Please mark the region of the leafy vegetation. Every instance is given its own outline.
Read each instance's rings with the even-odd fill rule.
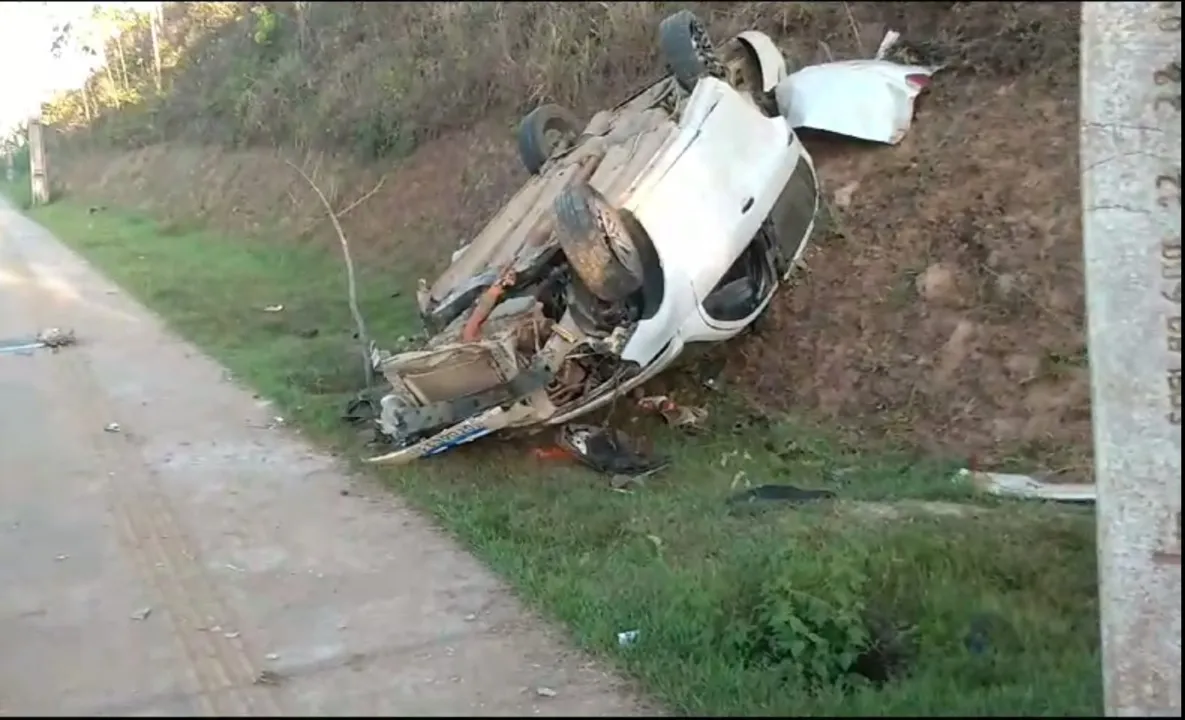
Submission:
[[[1,162],[5,164],[0,170],[0,192],[22,209],[26,209],[31,206],[32,193],[29,178],[29,148],[27,142],[27,132],[25,128],[19,128],[11,136],[0,143],[0,158],[7,158]],[[12,171],[11,181],[8,176],[7,163],[11,163]]]
[[[655,76],[659,68],[653,34],[660,19],[689,2],[560,3],[165,2],[158,17],[111,10],[86,27],[62,27],[58,47],[73,45],[103,56],[106,61],[81,89],[63,94],[45,107],[45,120],[87,146],[130,148],[165,141],[349,152],[366,161],[405,154],[430,137],[465,128],[490,115],[512,118],[543,101],[558,102],[582,112]],[[974,68],[995,57],[998,43],[1030,26],[1044,9],[1013,2],[988,17],[968,3],[938,4],[930,9],[919,3],[702,3],[690,3],[719,38],[755,26],[786,39],[791,31],[798,40],[786,44],[792,65],[834,53],[868,51],[863,45],[880,39],[853,37],[853,13],[873,27],[887,24],[920,37],[951,40],[952,60]],[[1050,48],[1037,44],[1009,50],[1011,64],[1042,64]]]

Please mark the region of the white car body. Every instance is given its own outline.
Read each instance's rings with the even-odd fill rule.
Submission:
[[[774,294],[772,289],[748,317],[733,321],[714,320],[704,309],[703,300],[753,239],[801,159],[815,172],[808,154],[783,119],[766,117],[745,97],[723,81],[706,77],[697,85],[680,120],[678,139],[654,160],[622,206],[634,214],[652,239],[666,276],[666,291],[656,316],[641,321],[622,351],[622,357],[647,369],[623,385],[619,393],[627,392],[670,367],[688,343],[728,341],[747,328],[765,309]],[[616,393],[547,420],[548,424],[562,424],[608,403]],[[803,243],[792,261],[797,261],[808,244]]]
[[[737,46],[748,50],[745,79],[728,67],[729,81],[701,75],[681,85],[668,76],[612,110],[596,114],[575,144],[551,153],[532,178],[473,241],[454,254],[452,264],[431,287],[422,280],[417,300],[431,334],[425,349],[395,354],[372,351],[372,361],[392,386],[381,402],[379,427],[398,447],[370,462],[404,462],[434,454],[502,429],[556,426],[600,408],[670,367],[689,344],[726,342],[746,329],[760,316],[807,247],[821,199],[814,164],[781,108],[770,110],[774,96],[805,103],[801,72],[788,76],[781,53],[767,36],[753,31],[736,37]],[[638,287],[619,297],[595,291],[597,273],[581,260],[587,247],[557,241],[559,227],[576,227],[557,199],[575,187],[584,188],[592,207],[580,232],[602,243],[623,267],[637,268]],[[879,97],[914,99],[896,88],[909,76],[878,64],[875,75],[888,84]],[[826,85],[827,69],[807,73],[806,83]],[[830,71],[850,86],[853,67]],[[900,125],[899,106],[880,110]],[[794,113],[818,116],[820,111],[798,106]]]

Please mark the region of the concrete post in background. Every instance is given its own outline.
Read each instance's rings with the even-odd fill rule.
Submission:
[[[1181,115],[1181,6],[1179,2],[1099,2],[1082,4],[1081,159],[1087,299],[1096,470],[1101,619],[1105,705],[1108,716],[1181,716],[1181,417]]]
[[[48,204],[50,199],[49,181],[44,144],[43,127],[39,118],[31,118],[28,124],[28,143],[29,147],[32,200],[33,204],[38,205]]]

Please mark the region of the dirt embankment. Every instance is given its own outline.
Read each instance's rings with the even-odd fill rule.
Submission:
[[[739,3],[731,15],[710,8],[714,29],[750,22],[774,34],[798,62],[869,53],[885,27],[894,27],[952,61],[920,103],[914,128],[898,148],[867,147],[815,137],[807,138],[821,168],[834,222],[820,234],[795,287],[779,295],[763,334],[740,340],[726,372],[732,385],[772,408],[816,414],[858,436],[894,438],[941,454],[970,456],[992,466],[1019,459],[1084,476],[1089,466],[1090,426],[1085,344],[1077,154],[1077,4],[1064,3],[819,3],[827,12],[770,17],[769,3]],[[310,243],[334,241],[320,209],[284,159],[303,162],[339,207],[353,206],[342,220],[358,251],[409,278],[437,267],[456,243],[472,233],[524,178],[511,141],[514,116],[504,111],[458,131],[423,140],[411,157],[395,162],[362,162],[350,151],[273,149],[229,150],[184,140],[133,150],[73,148],[54,158],[59,179],[69,192],[113,204],[137,206],[181,224],[198,220],[237,232]],[[603,95],[641,74],[634,68],[592,88]]]

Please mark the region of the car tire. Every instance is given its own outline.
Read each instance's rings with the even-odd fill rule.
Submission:
[[[641,288],[643,279],[642,261],[619,215],[599,193],[584,182],[563,189],[554,202],[557,240],[573,271],[593,295],[606,302],[620,302]]]
[[[710,76],[722,79],[726,77],[726,69],[718,57],[705,27],[694,13],[684,10],[664,18],[659,29],[659,43],[663,58],[679,85],[688,91],[692,90],[701,78]]]
[[[529,173],[536,175],[562,144],[572,145],[578,136],[580,129],[574,115],[563,107],[553,104],[539,106],[522,118],[517,135],[520,159]]]

